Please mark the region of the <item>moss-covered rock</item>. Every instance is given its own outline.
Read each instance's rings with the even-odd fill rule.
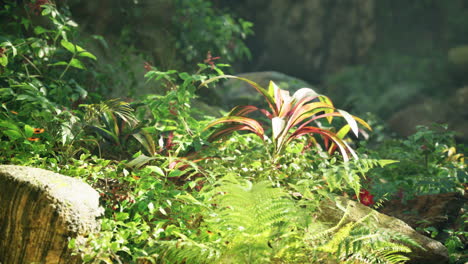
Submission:
[[[437,241],[420,234],[404,222],[398,219],[378,212],[357,202],[348,199],[344,197],[338,197],[334,202],[330,201],[322,204],[321,209],[321,214],[319,219],[325,222],[336,224],[343,218],[345,211],[343,208],[349,209],[347,216],[347,221],[358,221],[371,213],[373,213],[376,217],[375,223],[377,227],[390,230],[391,232],[403,234],[409,237],[419,244],[422,248],[410,246],[412,252],[408,254],[408,255],[411,260],[407,263],[420,264],[440,264],[449,263],[448,251],[441,243]]]
[[[99,230],[100,225],[97,219],[102,214],[102,210],[99,206],[99,194],[87,184],[78,179],[65,176],[42,169],[10,165],[0,165],[0,263],[10,264],[33,263],[61,263],[65,264],[82,263],[81,259],[76,256],[72,256],[67,244],[70,238],[86,235]]]

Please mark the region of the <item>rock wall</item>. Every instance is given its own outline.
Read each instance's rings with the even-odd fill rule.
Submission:
[[[456,139],[462,142],[468,142],[468,108],[466,107],[468,102],[468,85],[457,90],[451,95],[444,98],[436,98],[424,97],[408,106],[393,114],[387,121],[390,129],[401,136],[409,136],[416,132],[416,126],[420,125],[429,126],[433,123],[446,124],[448,125],[448,129],[455,132]]]
[[[312,83],[319,83],[325,75],[335,73],[344,67],[364,62],[367,58],[369,51],[375,40],[374,0],[303,0],[293,1],[271,0],[260,0],[256,1],[242,1],[242,3],[226,1],[229,6],[236,9],[238,13],[254,23],[255,36],[251,37],[248,44],[255,56],[246,68],[250,71],[274,70],[298,77]]]
[[[102,215],[102,210],[99,206],[99,194],[88,185],[80,180],[41,169],[9,165],[0,165],[0,263],[7,264],[39,263],[50,264],[61,263],[66,264],[83,263],[78,256],[71,256],[71,252],[68,248],[68,242],[70,238],[86,235],[99,230],[99,222],[96,218]]]

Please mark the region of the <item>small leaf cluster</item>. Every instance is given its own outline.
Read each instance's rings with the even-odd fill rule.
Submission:
[[[380,169],[373,170],[369,175],[371,181],[372,191],[379,196],[385,193],[391,194],[396,198],[405,200],[410,199],[416,195],[441,193],[450,192],[464,192],[464,183],[468,181],[467,167],[463,153],[463,147],[459,146],[462,152],[458,152],[453,132],[448,131],[445,126],[435,125],[432,128],[420,126],[417,132],[406,139],[402,140],[388,140],[375,149],[369,151],[369,155],[376,157],[383,157],[400,161]]]

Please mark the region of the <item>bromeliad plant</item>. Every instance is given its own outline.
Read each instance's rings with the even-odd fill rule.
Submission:
[[[232,109],[228,115],[218,119],[208,124],[205,130],[219,124],[223,124],[218,128],[209,136],[208,140],[213,141],[226,136],[235,131],[251,131],[263,139],[265,139],[265,129],[260,122],[247,116],[249,114],[255,111],[259,111],[271,120],[273,151],[273,157],[274,162],[284,151],[286,146],[293,140],[305,135],[320,135],[323,139],[325,147],[329,154],[333,154],[338,148],[346,162],[351,156],[358,158],[354,151],[344,139],[351,130],[357,137],[359,132],[358,122],[371,131],[370,126],[363,120],[346,112],[346,111],[335,108],[332,102],[327,96],[321,95],[309,88],[302,88],[297,91],[291,96],[288,91],[280,89],[272,80],[267,90],[251,80],[235,76],[227,75],[217,77],[211,78],[201,85],[206,85],[211,82],[223,78],[229,78],[238,79],[246,82],[254,88],[264,97],[270,109],[270,111],[250,105],[244,106],[238,106]],[[319,125],[318,121],[325,118],[331,125],[334,117],[343,117],[347,123],[336,132],[333,128],[329,129],[324,127],[312,125],[313,121]]]

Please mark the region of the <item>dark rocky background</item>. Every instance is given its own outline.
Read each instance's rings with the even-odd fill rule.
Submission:
[[[457,131],[459,138],[466,141],[468,132],[468,111],[465,106],[468,96],[468,0],[439,1],[431,0],[418,1],[396,0],[307,0],[289,1],[271,0],[239,1],[213,0],[211,4],[220,10],[225,10],[253,23],[254,34],[247,38],[246,43],[251,52],[251,58],[232,61],[231,73],[274,71],[301,79],[331,97],[338,106],[362,115],[369,112],[386,123],[394,132],[406,136],[414,132],[414,127],[420,124],[427,125],[433,122],[447,123],[450,129]],[[163,69],[188,69],[204,59],[206,51],[195,52],[190,62],[186,60],[177,44],[184,36],[185,32],[177,32],[177,21],[171,20],[172,14],[181,11],[174,9],[173,2],[167,0],[111,1],[86,1],[68,0],[72,13],[87,35],[101,35],[106,41],[107,49],[95,41],[93,50],[101,59],[102,67],[119,64],[126,74],[110,73],[121,78],[110,90],[110,95],[123,96],[129,93],[138,95],[158,91],[155,87],[147,86],[141,77],[145,73],[142,66],[145,61]],[[128,49],[117,48],[116,42],[127,43]],[[225,52],[224,57],[236,48],[233,43]],[[223,102],[223,100],[208,99],[207,101]],[[220,96],[208,93],[205,97]]]

